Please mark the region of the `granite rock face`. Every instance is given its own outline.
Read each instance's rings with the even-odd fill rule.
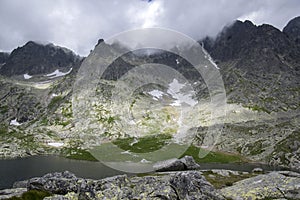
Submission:
[[[4,52],[0,52],[0,69],[2,64],[3,65],[5,63],[9,56],[9,54]]]

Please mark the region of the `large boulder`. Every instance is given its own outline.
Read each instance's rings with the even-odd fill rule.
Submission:
[[[200,167],[194,160],[192,156],[184,156],[184,157],[180,159],[176,159],[176,158],[158,162],[153,166],[155,170],[155,171],[159,172],[170,171],[176,171],[191,170],[195,170],[200,168]]]
[[[26,186],[28,190],[40,190],[47,191],[51,193],[60,194],[66,194],[73,191],[76,192],[78,191],[78,182],[80,179],[76,177],[73,173],[66,171],[64,172],[59,172],[51,173],[47,174],[42,177],[40,177],[32,178],[26,181],[23,181],[14,183],[14,187],[18,187],[22,186],[22,187]]]

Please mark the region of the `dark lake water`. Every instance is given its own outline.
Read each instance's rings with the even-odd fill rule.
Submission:
[[[74,173],[78,177],[100,179],[102,178],[120,174],[124,174],[125,173],[110,168],[106,166],[100,162],[95,162],[74,160],[56,156],[35,156],[31,157],[23,158],[8,160],[0,160],[0,189],[7,188],[11,187],[15,181],[23,180],[34,177],[41,176],[47,173],[52,172],[60,172],[68,170]]]
[[[34,177],[41,176],[47,173],[52,172],[61,172],[67,170],[72,172],[78,177],[88,178],[99,179],[115,175],[124,174],[124,172],[118,171],[110,168],[99,162],[82,161],[63,158],[64,157],[50,156],[32,156],[34,157],[23,158],[8,160],[0,160],[0,189],[10,188],[14,182],[27,179]],[[249,163],[245,164],[222,164],[206,163],[201,165],[201,169],[227,169],[241,171],[246,171],[250,172],[254,168],[258,167],[262,168],[266,171],[280,170],[276,168],[266,165]]]

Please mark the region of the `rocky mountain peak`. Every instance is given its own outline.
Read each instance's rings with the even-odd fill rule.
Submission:
[[[14,49],[7,59],[5,64],[0,68],[0,74],[7,76],[24,75],[22,74],[38,75],[51,73],[58,70],[65,72],[78,65],[81,59],[80,57],[74,54],[71,50],[51,44],[43,44],[32,41],[28,41],[24,46]]]
[[[299,86],[300,56],[300,48],[288,33],[289,28],[285,28],[283,32],[271,25],[265,24],[257,26],[249,21],[242,22],[237,21],[230,26],[224,28],[222,32],[218,35],[216,39],[208,38],[202,41],[204,47],[210,54],[217,63],[221,71],[225,85],[229,93],[228,97],[229,101],[234,102],[242,103],[246,106],[250,107],[254,105],[268,112],[282,110],[286,110],[284,105],[289,105],[291,109],[296,109],[298,100],[291,98]],[[299,18],[297,18],[288,23],[287,27],[297,27],[296,23]],[[277,99],[268,102],[264,99]],[[286,88],[295,88],[295,89],[287,91]]]
[[[224,28],[222,32],[218,35],[216,39],[207,38],[203,40],[204,46],[211,55],[215,60],[221,62],[225,62],[234,59],[256,60],[261,57],[265,57],[267,60],[271,59],[271,61],[276,57],[275,59],[279,59],[278,57],[284,58],[285,57],[292,57],[294,60],[299,54],[299,50],[296,45],[287,35],[271,25],[265,24],[258,26],[249,21],[241,22],[242,21],[237,21],[230,26]]]
[[[105,41],[103,39],[99,39],[96,46],[97,46],[103,42]]]
[[[285,33],[293,40],[298,44],[296,45],[300,45],[300,16],[296,17],[288,22],[288,24],[284,27],[283,32]]]
[[[224,27],[223,31],[219,34],[215,40],[210,38],[211,39],[207,38],[202,42],[204,43],[204,47],[208,50],[212,57],[217,60],[224,61],[230,59],[230,58],[239,57],[240,52],[241,48],[245,50],[247,49],[243,48],[246,46],[249,40],[254,37],[254,33],[257,27],[251,22],[249,21],[242,22],[237,20],[232,24],[230,26]]]

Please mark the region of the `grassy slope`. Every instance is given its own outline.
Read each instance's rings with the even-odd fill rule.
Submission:
[[[143,153],[152,152],[158,150],[170,142],[171,136],[166,134],[161,134],[159,135],[149,136],[141,138],[137,140],[134,138],[129,138],[115,139],[112,143],[125,151],[130,151],[136,153]],[[192,156],[196,162],[201,163],[213,163],[211,162],[219,163],[223,163],[244,162],[248,160],[239,155],[220,152],[208,151],[197,147],[192,144],[181,157],[188,155]],[[93,161],[97,161],[88,150],[77,149],[73,149],[65,149],[62,154],[68,158],[72,159]],[[202,158],[199,157],[199,153],[204,154],[208,154]]]

